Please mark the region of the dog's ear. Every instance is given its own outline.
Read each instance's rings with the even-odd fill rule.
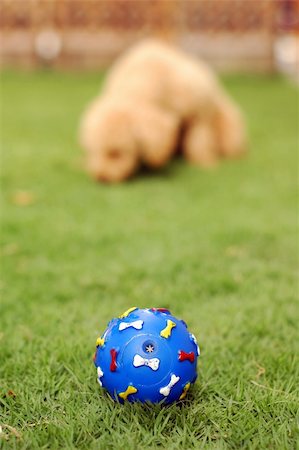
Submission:
[[[99,103],[97,99],[89,104],[83,114],[80,121],[78,133],[78,139],[80,146],[84,149],[88,151],[94,147],[95,135],[95,130],[97,129],[99,113]]]
[[[150,107],[146,105],[138,110],[134,122],[134,132],[141,159],[145,164],[151,167],[156,168],[164,166],[172,156],[176,149],[179,130],[179,121],[176,115],[162,109]]]
[[[217,99],[218,103],[214,123],[215,129],[218,135],[219,147],[219,152],[221,156],[230,158],[243,156],[246,152],[248,148],[247,136],[245,120],[241,111],[237,105],[227,96],[224,94]]]

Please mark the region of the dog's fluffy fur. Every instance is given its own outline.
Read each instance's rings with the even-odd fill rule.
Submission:
[[[108,75],[105,86],[101,93],[89,106],[82,119],[80,134],[81,145],[86,149],[88,170],[96,179],[113,182],[124,180],[136,172],[141,164],[154,168],[162,167],[169,161],[179,146],[185,156],[190,162],[203,166],[213,165],[220,157],[237,157],[245,151],[246,143],[243,118],[238,107],[227,95],[208,66],[158,41],[151,40],[136,45],[117,60]]]

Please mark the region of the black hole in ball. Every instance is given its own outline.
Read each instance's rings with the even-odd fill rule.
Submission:
[[[146,353],[153,353],[155,351],[156,347],[153,341],[149,340],[147,341],[145,341],[143,345],[143,351]]]

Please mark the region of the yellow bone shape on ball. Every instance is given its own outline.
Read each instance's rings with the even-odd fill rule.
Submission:
[[[103,346],[105,342],[105,338],[99,337],[96,342],[96,346],[100,346],[101,347]]]
[[[179,398],[179,400],[183,400],[186,396],[189,389],[190,389],[191,383],[189,382],[184,386],[183,391]]]
[[[132,312],[138,308],[136,307],[131,307],[118,317],[121,319],[125,318],[126,317]]]
[[[176,323],[170,320],[167,320],[167,325],[160,333],[161,336],[167,339],[168,338],[171,336],[172,328],[176,327]]]
[[[124,399],[122,400],[127,400],[127,397],[132,394],[136,393],[138,391],[134,386],[130,385],[129,385],[125,391],[118,394],[120,398]]]

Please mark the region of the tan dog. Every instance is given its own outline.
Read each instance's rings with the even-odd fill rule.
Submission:
[[[87,150],[87,164],[89,172],[97,179],[114,182],[123,180],[135,173],[141,164],[154,168],[162,167],[169,161],[179,145],[187,159],[193,163],[203,166],[213,165],[220,157],[237,157],[245,151],[246,141],[243,119],[239,109],[223,90],[212,71],[202,62],[194,59],[158,41],[151,40],[139,44],[131,49],[120,58],[111,69],[102,92],[91,104],[83,116],[80,132],[81,145]]]

